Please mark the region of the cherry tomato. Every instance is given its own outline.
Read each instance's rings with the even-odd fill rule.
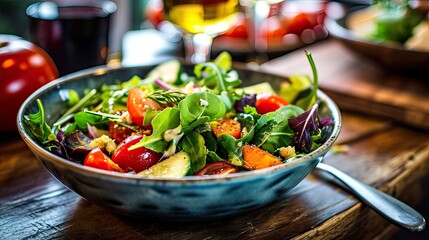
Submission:
[[[225,161],[218,161],[216,162],[206,164],[203,168],[202,168],[194,174],[195,176],[212,175],[224,175],[232,173],[238,172],[238,168],[233,165]]]
[[[137,143],[142,139],[143,135],[134,135],[127,138],[122,142],[118,145],[117,149],[113,152],[112,157],[112,161],[119,165],[119,166],[126,171],[134,171],[137,173],[142,171],[157,163],[163,154],[158,153],[146,148],[142,147],[129,151],[128,148]]]
[[[115,163],[105,154],[103,152],[100,148],[95,148],[88,153],[84,161],[84,166],[86,166],[110,171],[123,172],[121,168]]]
[[[149,108],[155,111],[160,110],[163,108],[157,103],[151,99],[147,98],[146,99],[146,95],[144,91],[138,88],[132,88],[129,93],[127,101],[127,109],[132,120],[135,125],[141,126],[143,125],[144,117],[147,108],[148,109]]]
[[[259,94],[257,95],[256,108],[258,113],[263,114],[270,112],[276,111],[279,108],[288,105],[288,102],[280,96],[275,94]]]
[[[219,120],[212,123],[211,124],[212,130],[216,137],[218,137],[222,134],[228,134],[236,138],[240,138],[241,132],[241,126],[239,122],[233,119],[223,118]]]
[[[0,132],[12,132],[17,130],[16,118],[19,108],[24,101],[29,95],[42,86],[58,77],[58,72],[54,63],[50,57],[43,50],[32,43],[13,35],[4,35],[0,34],[0,104],[2,107],[2,112],[8,114],[3,114],[0,126]]]

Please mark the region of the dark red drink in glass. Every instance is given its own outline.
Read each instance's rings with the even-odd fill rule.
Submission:
[[[46,51],[54,61],[57,66],[60,75],[68,74],[83,69],[105,64],[107,59],[109,38],[110,17],[116,10],[116,6],[113,2],[101,0],[75,1],[38,2],[31,5],[27,8],[27,15],[30,19],[30,30],[32,41]]]

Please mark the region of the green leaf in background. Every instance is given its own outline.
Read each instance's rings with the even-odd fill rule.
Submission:
[[[225,52],[222,52],[215,58],[213,62],[218,66],[226,70],[228,70],[232,69],[232,59],[231,55],[227,52],[223,51]]]

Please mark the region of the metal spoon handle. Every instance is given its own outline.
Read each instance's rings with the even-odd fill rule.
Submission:
[[[425,220],[422,215],[406,204],[393,197],[370,186],[327,164],[319,163],[316,168],[326,171],[339,180],[345,185],[359,198],[386,219],[400,227],[413,231],[422,231],[425,227]]]

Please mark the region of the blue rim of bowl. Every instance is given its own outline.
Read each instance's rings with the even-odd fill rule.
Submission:
[[[267,168],[224,175],[196,176],[187,176],[180,178],[147,178],[134,174],[117,173],[109,171],[86,167],[82,164],[76,163],[60,157],[44,149],[25,132],[22,119],[24,111],[28,105],[44,92],[48,89],[55,88],[64,83],[72,81],[79,77],[98,75],[121,69],[149,68],[152,66],[134,66],[130,67],[114,66],[98,66],[66,75],[55,80],[45,85],[37,90],[24,101],[19,110],[17,116],[17,123],[19,133],[26,144],[37,150],[40,155],[73,170],[77,170],[88,175],[95,175],[100,178],[106,178],[110,180],[125,181],[149,182],[162,184],[167,183],[183,184],[210,183],[214,184],[234,180],[239,181],[243,181],[250,178],[258,176],[262,176],[281,171],[311,159],[316,158],[320,162],[335,142],[341,130],[341,115],[338,106],[322,91],[318,90],[318,98],[323,100],[332,113],[333,121],[333,128],[331,134],[322,145],[315,150],[301,157],[289,162]],[[268,74],[274,76],[278,75],[263,71],[251,69],[239,64],[241,70],[257,71],[263,74]]]

